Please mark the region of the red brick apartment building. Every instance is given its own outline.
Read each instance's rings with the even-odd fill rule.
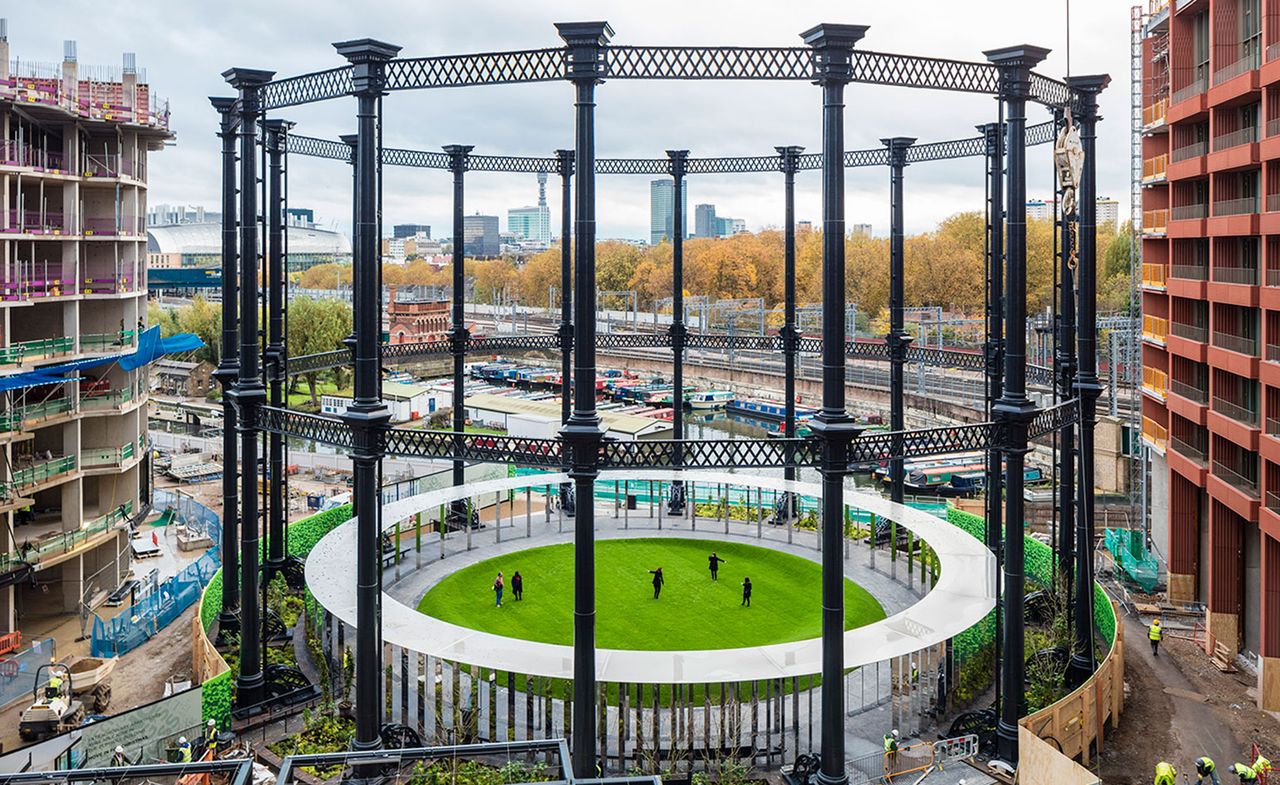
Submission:
[[[1280,709],[1280,0],[1152,0],[1141,31],[1142,176],[1143,440],[1151,449],[1152,528],[1157,551],[1168,561],[1169,599],[1205,603],[1207,628],[1217,643],[1258,663],[1260,703],[1267,709]]]

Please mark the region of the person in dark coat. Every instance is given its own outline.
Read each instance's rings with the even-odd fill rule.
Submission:
[[[516,601],[522,600],[522,593],[523,589],[522,582],[522,577],[518,570],[516,571],[511,578],[511,587],[513,596]]]
[[[712,579],[715,582],[718,578],[718,565],[727,561],[717,556],[717,553],[713,551],[709,558],[709,567]]]
[[[663,571],[661,567],[650,571],[653,576],[652,582],[655,600],[659,599],[660,593],[664,582]]]
[[[749,577],[745,577],[742,585],[743,591],[743,595],[741,604],[747,607],[751,606],[752,583]]]

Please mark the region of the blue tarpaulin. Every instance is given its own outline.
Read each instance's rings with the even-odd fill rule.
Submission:
[[[165,338],[160,337],[159,326],[144,330],[139,336],[138,349],[130,353],[121,353],[78,360],[44,367],[37,370],[0,378],[0,392],[69,381],[76,377],[62,377],[63,374],[117,362],[124,371],[131,371],[151,363],[165,355],[191,352],[206,345],[196,334],[181,333]]]

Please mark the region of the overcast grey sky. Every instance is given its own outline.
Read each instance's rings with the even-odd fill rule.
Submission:
[[[134,51],[155,92],[171,101],[176,145],[152,157],[150,203],[197,203],[216,210],[219,199],[216,117],[206,97],[230,93],[219,73],[232,65],[276,70],[281,77],[340,65],[331,42],[369,36],[404,46],[405,57],[558,46],[553,22],[604,18],[615,28],[614,43],[660,45],[799,45],[798,33],[822,21],[870,25],[861,48],[981,61],[982,50],[1024,42],[1054,50],[1039,72],[1057,77],[1067,74],[1065,0],[897,0],[893,2],[726,0],[622,2],[618,0],[420,2],[303,0],[228,0],[216,3],[133,0],[124,12],[112,11],[110,2],[55,1],[8,6],[10,55],[26,60],[58,61],[64,39],[76,39],[81,63],[118,65],[123,51]],[[769,154],[777,144],[799,144],[816,151],[820,146],[820,89],[805,83],[613,82],[597,90],[597,150],[599,157],[657,157],[669,148],[688,148],[692,156]],[[392,94],[385,100],[387,146],[435,149],[450,143],[474,144],[476,153],[547,155],[555,148],[572,146],[572,91],[567,82]],[[1111,74],[1115,81],[1102,98],[1103,123],[1099,125],[1099,194],[1120,200],[1122,216],[1128,212],[1129,4],[1115,0],[1072,0],[1070,72]],[[847,147],[875,147],[881,137],[902,135],[930,141],[976,135],[973,125],[995,119],[994,100],[983,96],[852,85],[847,90]],[[907,170],[905,212],[909,231],[925,230],[954,212],[981,208],[983,192],[981,159],[915,165]],[[689,221],[694,203],[713,202],[721,215],[744,218],[752,230],[781,221],[781,187],[779,175],[691,176]],[[384,223],[428,222],[437,236],[448,234],[450,195],[448,173],[418,170],[388,170],[385,183]],[[314,208],[320,223],[348,230],[350,170],[338,162],[296,159],[291,163],[290,204]],[[648,177],[612,176],[598,181],[600,237],[648,237]],[[479,173],[467,177],[467,211],[505,216],[507,209],[536,201],[534,176]],[[847,220],[888,229],[887,171],[855,168],[847,174]],[[279,116],[298,122],[297,133],[333,138],[354,128],[354,98],[287,110]],[[816,221],[819,216],[819,179],[811,172],[797,180],[797,217]],[[1051,166],[1048,146],[1030,153],[1030,197],[1049,197]],[[558,232],[558,192],[551,188],[553,231]],[[1049,118],[1044,108],[1030,106],[1029,123]]]

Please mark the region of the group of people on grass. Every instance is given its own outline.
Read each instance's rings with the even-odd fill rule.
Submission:
[[[665,580],[662,566],[648,572],[652,575],[653,596],[655,600],[659,599]],[[505,585],[503,573],[499,570],[492,586],[495,596],[495,607],[502,607],[502,601]],[[522,600],[523,590],[523,578],[518,570],[511,576],[511,588],[513,597],[517,601]],[[709,568],[712,581],[718,581],[719,564],[727,562],[714,551],[709,555]],[[742,587],[742,597],[741,606],[750,607],[753,586],[749,576],[744,576]]]

